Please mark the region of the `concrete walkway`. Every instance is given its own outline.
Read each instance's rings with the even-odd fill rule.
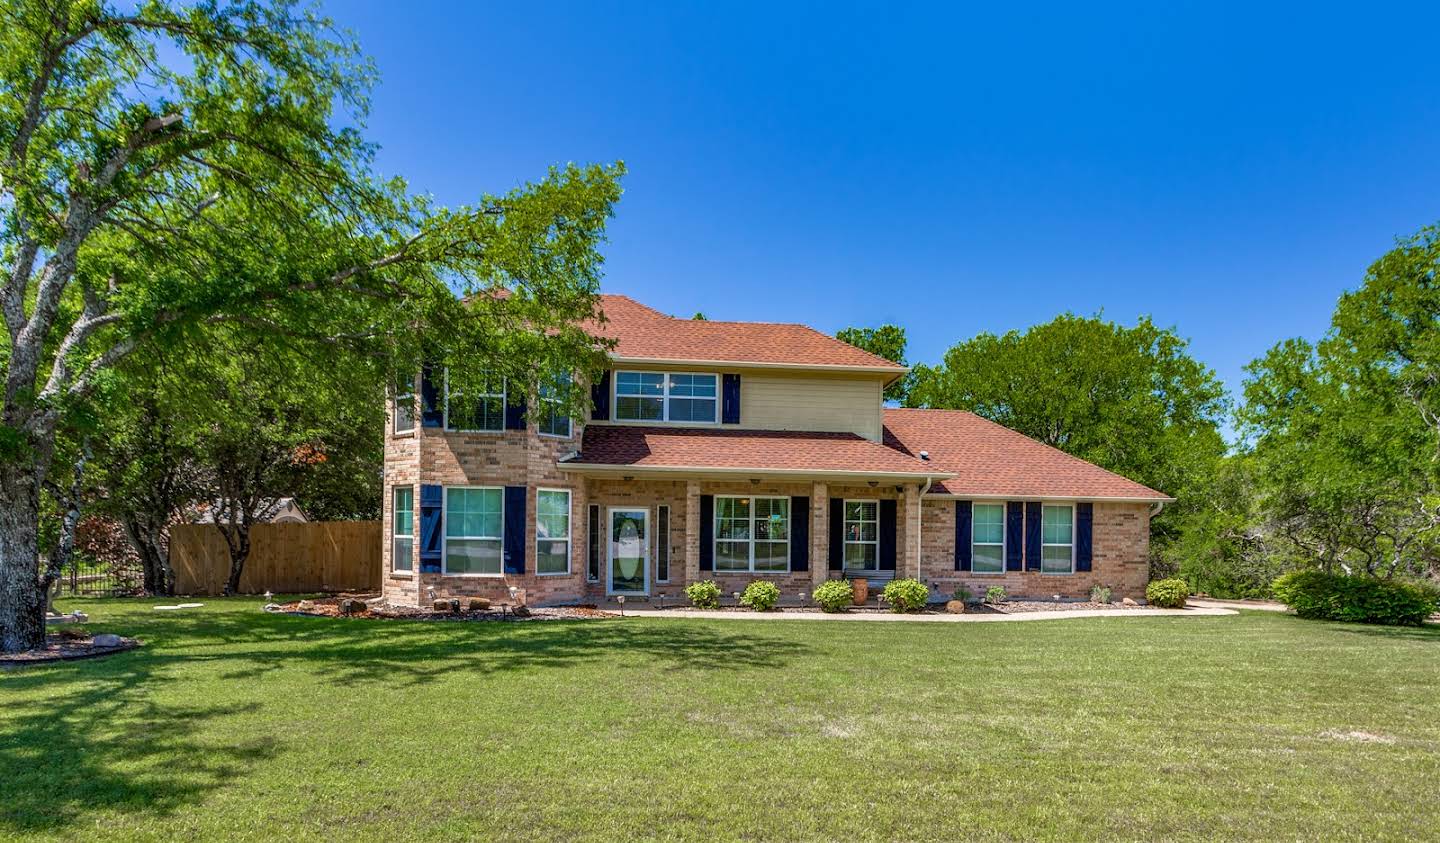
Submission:
[[[1011,614],[952,614],[944,613],[913,615],[873,612],[859,613],[712,611],[676,609],[666,610],[627,607],[623,612],[626,617],[736,620],[792,620],[900,622],[998,622],[1055,620],[1076,618],[1145,617],[1167,616],[1188,617],[1236,615],[1236,610],[1216,607],[1202,607],[1179,609],[1144,608],[1126,609],[1084,609],[1026,612]],[[618,606],[609,605],[602,607],[608,611],[618,611]]]
[[[1188,598],[1187,605],[1204,608],[1246,609],[1277,612],[1285,612],[1289,609],[1283,604],[1274,601],[1262,600],[1228,600],[1205,598]]]

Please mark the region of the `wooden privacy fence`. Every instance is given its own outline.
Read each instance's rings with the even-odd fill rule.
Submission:
[[[296,593],[303,592],[377,590],[381,581],[381,524],[377,521],[258,524],[251,529],[252,548],[243,570],[239,588],[242,593]],[[176,576],[177,594],[221,595],[229,572],[229,553],[224,537],[213,524],[174,525],[170,530],[169,557]]]

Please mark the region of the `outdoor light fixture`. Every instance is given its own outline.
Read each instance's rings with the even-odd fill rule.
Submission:
[[[618,595],[616,599],[619,606],[620,615],[624,618],[624,613],[625,595]]]

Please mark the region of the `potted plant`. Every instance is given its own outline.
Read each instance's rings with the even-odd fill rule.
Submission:
[[[864,605],[868,599],[868,579],[861,577],[851,579],[852,599],[855,605]]]

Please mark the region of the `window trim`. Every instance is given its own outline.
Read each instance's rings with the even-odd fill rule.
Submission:
[[[398,388],[393,387],[391,435],[395,437],[413,436],[418,425],[420,413],[417,412],[417,400],[416,378],[412,376],[409,383],[410,392],[401,393]],[[400,407],[403,403],[408,403],[411,410],[409,427],[402,429],[397,426],[400,418]]]
[[[842,534],[841,567],[842,573],[880,573],[879,537],[880,533],[880,498],[842,499]],[[874,523],[876,528],[874,540],[859,540],[851,541],[847,535],[846,524],[851,522],[845,511],[851,503],[868,504],[873,504],[875,511]],[[847,567],[845,549],[849,545],[873,545],[875,549],[875,568],[853,568]],[[854,523],[867,523],[869,519],[863,519]]]
[[[441,531],[441,575],[450,577],[499,578],[506,576],[504,569],[505,495],[504,486],[478,486],[459,485],[455,486],[442,486],[442,501],[441,510],[445,525]],[[451,537],[448,532],[450,521],[448,507],[448,499],[452,489],[459,490],[494,490],[500,492],[500,522],[501,528],[499,537],[481,536],[453,536],[459,540],[499,541],[501,550],[501,569],[499,573],[448,572],[448,545]]]
[[[536,394],[537,413],[536,424],[537,435],[550,438],[561,439],[571,439],[574,434],[574,425],[573,418],[567,414],[565,416],[566,430],[565,434],[550,433],[543,430],[542,421],[552,411],[547,409],[547,405],[561,403],[560,399],[543,397],[543,385],[537,385]],[[567,380],[573,380],[567,375]]]
[[[610,391],[611,405],[611,421],[623,424],[655,424],[660,423],[705,426],[717,426],[721,425],[723,380],[720,374],[715,372],[667,371],[632,369],[616,369],[612,375]],[[713,420],[675,420],[670,418],[670,404],[673,397],[683,400],[691,400],[693,396],[671,396],[671,375],[686,375],[707,376],[715,378],[716,394],[714,398],[715,410]],[[660,375],[663,379],[663,394],[659,396],[620,395],[619,390],[620,374]],[[662,416],[658,419],[623,418],[619,416],[619,402],[619,397],[661,398]]]
[[[537,487],[535,507],[535,576],[553,577],[558,576],[569,576],[573,567],[573,495],[571,489],[544,487]],[[545,572],[539,571],[539,544],[542,539],[539,534],[540,498],[541,493],[564,493],[566,497],[566,534],[564,538],[544,537],[545,542],[564,541],[566,545],[566,566],[564,571]],[[502,526],[503,524],[503,502],[502,504]]]
[[[1076,543],[1078,508],[1073,501],[1045,501],[1041,500],[1041,549],[1039,574],[1053,576],[1069,576],[1076,574]],[[1064,507],[1070,510],[1071,540],[1068,544],[1060,543],[1047,543],[1044,538],[1044,512],[1046,507]],[[1045,571],[1044,551],[1046,547],[1068,547],[1070,551],[1069,556],[1069,569],[1065,571]]]
[[[713,573],[717,575],[726,574],[751,574],[763,576],[778,576],[792,573],[791,567],[790,546],[793,540],[791,536],[791,526],[794,514],[791,510],[791,500],[789,496],[775,495],[760,495],[728,494],[713,496],[716,502],[722,499],[745,499],[752,502],[748,512],[749,535],[745,542],[748,548],[748,567],[744,569],[720,569],[719,561],[718,543],[723,542],[737,542],[742,541],[737,539],[721,539],[719,530],[720,508],[717,504],[714,508],[712,535],[712,547]],[[756,508],[752,503],[758,500],[782,500],[786,502],[786,537],[783,541],[785,548],[785,568],[773,570],[756,570],[755,565],[755,544],[759,541],[768,544],[780,544],[780,541],[768,539],[757,540],[755,536]]]
[[[391,558],[390,576],[395,577],[413,577],[415,572],[416,540],[416,494],[414,485],[393,485],[390,499],[390,521],[391,533],[390,544]],[[396,532],[395,522],[397,510],[396,497],[401,490],[409,491],[410,495],[409,511],[410,515],[410,532],[403,534]],[[407,568],[401,569],[396,567],[397,554],[396,549],[396,539],[409,538],[411,545],[411,550]]]
[[[980,500],[972,502],[971,529],[971,568],[970,573],[980,576],[1002,576],[1007,573],[1008,525],[1007,521],[1008,513],[1008,502]],[[974,548],[978,545],[986,547],[993,547],[997,544],[992,542],[978,543],[974,539],[976,523],[973,510],[974,506],[999,506],[1001,510],[1001,540],[998,544],[1001,549],[1000,567],[998,571],[984,571],[976,570]]]
[[[499,428],[458,428],[451,425],[450,409],[451,395],[448,366],[444,373],[444,394],[442,426],[443,431],[458,433],[472,433],[495,434],[506,432],[505,417],[506,408],[508,404],[508,380],[505,376],[501,376],[501,391],[497,393],[481,393],[477,398],[491,398],[498,397],[501,401],[501,423]],[[489,488],[487,487],[456,487],[460,488]]]
[[[656,543],[654,561],[656,572],[655,583],[670,583],[672,562],[670,552],[671,507],[667,504],[657,504],[654,530]],[[662,551],[664,556],[665,570],[665,577],[660,576],[660,566]],[[661,526],[661,511],[664,511],[663,530]]]

